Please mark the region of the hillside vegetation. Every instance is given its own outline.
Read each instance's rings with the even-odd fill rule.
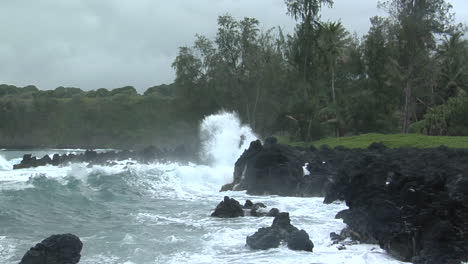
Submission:
[[[298,146],[302,146],[307,147],[312,145],[316,147],[320,147],[324,145],[331,147],[341,146],[349,148],[366,148],[371,144],[375,142],[380,142],[390,148],[410,147],[421,148],[435,148],[441,146],[446,146],[452,148],[468,148],[468,137],[460,136],[430,136],[418,134],[387,134],[389,135],[372,133],[370,134],[364,134],[355,136],[336,138],[327,138],[316,141],[306,142],[294,142],[287,139],[287,137],[278,137],[280,143]]]
[[[172,65],[175,71],[174,83],[149,88],[142,94],[130,86],[114,89],[101,89],[86,91],[76,88],[61,87],[45,91],[33,86],[19,87],[0,85],[0,147],[31,146],[45,147],[66,146],[89,147],[121,147],[151,144],[157,145],[189,142],[197,137],[199,122],[206,116],[223,110],[236,112],[243,123],[250,125],[257,134],[263,137],[274,134],[287,135],[295,142],[310,142],[324,138],[373,133],[389,134],[414,133],[436,136],[468,136],[468,41],[464,36],[465,26],[457,24],[450,4],[444,0],[428,0],[415,5],[412,1],[395,0],[379,1],[387,15],[372,17],[369,31],[361,37],[351,34],[354,30],[339,21],[321,21],[320,11],[323,6],[333,6],[333,0],[285,0],[287,14],[298,23],[292,32],[285,32],[280,28],[265,29],[255,17],[238,18],[227,14],[218,17],[216,34],[209,37],[197,33],[193,42],[180,47]],[[368,134],[351,139],[324,139],[317,143],[362,145],[372,141],[383,141],[392,146],[396,144],[430,146],[441,144],[457,146],[459,140],[431,138],[423,140],[416,135],[400,136]]]

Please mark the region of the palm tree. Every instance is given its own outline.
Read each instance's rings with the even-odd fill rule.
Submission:
[[[468,40],[462,39],[463,33],[455,33],[449,37],[445,37],[443,41],[439,46],[437,52],[437,58],[439,63],[442,86],[444,90],[441,92],[443,93],[442,97],[446,99],[450,97],[462,95],[466,93],[468,88],[467,86],[468,80],[468,68],[466,65],[466,61],[468,58]]]
[[[336,135],[339,136],[338,118],[337,115],[338,111],[336,101],[336,86],[335,88],[336,72],[338,62],[343,61],[346,47],[349,40],[349,34],[340,22],[328,22],[322,24],[320,28],[319,39],[319,46],[321,53],[320,54],[325,65],[330,74],[330,80],[332,99],[332,104],[335,109],[335,113]]]

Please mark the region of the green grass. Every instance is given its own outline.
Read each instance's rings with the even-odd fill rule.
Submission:
[[[319,147],[323,145],[327,145],[331,147],[342,146],[349,148],[366,148],[371,144],[375,142],[381,142],[388,147],[393,148],[405,147],[428,148],[434,148],[443,145],[452,148],[468,148],[468,137],[433,136],[429,136],[418,134],[382,134],[373,133],[369,134],[363,134],[358,136],[354,136],[338,138],[325,138],[317,141],[309,142],[290,142],[287,137],[277,136],[279,142],[285,144],[296,146],[308,146],[312,145]]]

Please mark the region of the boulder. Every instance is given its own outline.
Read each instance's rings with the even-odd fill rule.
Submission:
[[[246,241],[247,245],[253,249],[259,249],[264,250],[272,248],[276,248],[279,247],[281,241],[281,237],[279,233],[276,229],[269,227],[265,228],[261,228],[255,233],[251,236],[247,236]]]
[[[263,216],[267,216],[268,212],[270,212],[266,209],[266,205],[265,205],[262,203],[255,203],[252,207],[252,208],[250,212],[251,216],[256,216],[258,217]]]
[[[302,230],[300,230],[294,232],[290,234],[287,240],[287,245],[289,249],[294,250],[300,250],[312,252],[314,245],[310,239],[309,240],[309,236],[306,231]]]
[[[244,204],[244,208],[249,209],[251,209],[254,205],[252,201],[250,200],[246,200],[246,202]]]
[[[214,211],[211,215],[212,217],[229,218],[233,218],[237,217],[244,216],[244,212],[242,207],[238,201],[234,199],[227,196],[225,196],[223,201],[219,203]]]
[[[279,209],[275,208],[273,208],[268,212],[267,216],[271,217],[275,217],[280,213]]]
[[[278,247],[282,241],[287,243],[291,242],[291,249],[298,250],[312,251],[313,245],[312,241],[310,241],[308,234],[303,230],[300,231],[294,226],[290,223],[289,213],[285,212],[281,213],[278,213],[270,227],[264,227],[259,229],[256,233],[251,236],[248,236],[246,240],[247,245],[253,249],[266,249]]]
[[[79,262],[81,255],[80,255],[83,245],[79,238],[72,234],[63,234],[59,235],[53,235],[47,238],[33,247],[28,251],[26,253],[19,264],[75,264]]]

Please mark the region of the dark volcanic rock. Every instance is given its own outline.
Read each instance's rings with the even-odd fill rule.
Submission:
[[[302,148],[280,145],[274,139],[268,138],[263,146],[260,141],[254,141],[236,162],[233,183],[224,187],[224,190],[246,190],[250,194],[273,194],[289,196],[325,196],[324,203],[330,203],[336,200],[344,200],[349,208],[337,214],[349,226],[339,235],[341,239],[349,237],[356,241],[377,244],[398,259],[417,263],[435,264],[456,263],[468,260],[468,182],[468,150],[442,147],[431,149],[416,149],[410,148],[390,149],[381,143],[374,143],[366,149],[348,149],[341,147]],[[305,163],[310,175],[304,175],[302,168]]]
[[[243,207],[250,216],[261,217],[267,216],[270,217],[275,217],[279,212],[280,211],[276,208],[268,209],[266,205],[265,204],[260,202],[256,203],[254,203],[250,200],[246,200]]]
[[[325,202],[330,202],[339,199],[345,200],[349,209],[339,212],[337,217],[342,219],[348,226],[346,236],[362,242],[378,244],[393,256],[401,260],[429,264],[450,264],[468,260],[468,226],[467,222],[468,212],[468,150],[449,149],[444,147],[433,149],[387,149],[375,145],[371,148],[345,158],[327,191]]]
[[[94,165],[109,165],[113,163],[110,161],[133,159],[139,162],[148,163],[158,160],[159,161],[174,161],[181,162],[194,161],[197,159],[193,153],[196,153],[196,151],[189,152],[184,146],[180,146],[170,151],[163,151],[154,146],[150,146],[138,151],[129,151],[125,150],[116,152],[118,151],[97,152],[93,150],[87,150],[81,154],[62,154],[64,155],[54,154],[52,159],[47,155],[40,159],[38,159],[30,154],[24,155],[22,161],[18,164],[14,165],[14,169],[21,169],[49,165],[59,166],[57,165],[66,164],[72,162],[88,162],[90,168]]]
[[[279,209],[275,208],[273,208],[268,212],[267,216],[274,217],[275,217],[280,213]]]
[[[291,249],[297,250],[301,250],[312,251],[313,245],[312,241],[310,241],[308,234],[303,230],[300,231],[290,223],[289,213],[283,212],[285,213],[279,213],[275,218],[271,226],[264,228],[260,228],[257,232],[250,236],[247,236],[246,243],[253,249],[266,249],[278,247],[282,241],[291,242]]]
[[[236,200],[227,196],[225,196],[223,201],[218,204],[215,210],[211,215],[212,217],[229,218],[233,218],[237,217],[244,216],[244,212],[240,203]]]
[[[78,237],[72,234],[64,234],[62,235],[55,235],[51,236],[39,243],[28,251],[23,257],[20,264],[75,264],[79,262],[81,255],[80,255],[82,248],[83,244]]]
[[[268,228],[261,228],[255,233],[251,236],[247,236],[246,241],[247,244],[253,249],[258,249],[265,250],[271,248],[275,248],[279,246],[281,241],[281,237],[278,231],[277,230],[270,227],[266,227]]]
[[[222,190],[246,190],[250,194],[271,194],[295,196],[316,196],[322,194],[322,187],[327,178],[316,175],[313,177],[304,175],[302,168],[307,161],[311,153],[304,149],[278,144],[274,138],[270,138],[266,140],[264,147],[259,140],[251,142],[249,149],[245,150],[235,164],[234,181],[232,184],[223,186]],[[314,187],[316,190],[312,193],[303,186]]]
[[[289,249],[295,250],[299,250],[308,251],[312,252],[314,245],[310,239],[309,240],[309,236],[306,231],[302,230],[301,230],[294,232],[288,237],[287,241],[287,245]]]
[[[244,207],[248,209],[251,209],[253,206],[254,205],[252,201],[250,200],[246,200],[245,204],[244,202]]]

